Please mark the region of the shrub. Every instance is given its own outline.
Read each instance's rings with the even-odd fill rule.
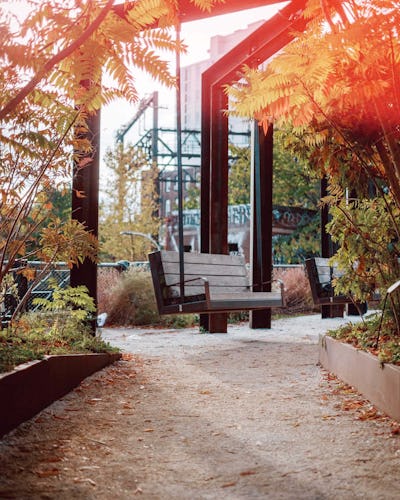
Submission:
[[[294,267],[290,268],[278,268],[274,270],[274,279],[279,279],[283,281],[285,286],[285,294],[286,304],[285,311],[292,313],[309,313],[313,311],[314,307],[309,282],[303,267]]]
[[[349,323],[335,330],[331,330],[327,332],[328,335],[342,342],[348,343],[357,348],[368,351],[377,356],[381,363],[391,363],[400,365],[400,345],[398,339],[398,330],[397,325],[390,310],[387,310],[385,314],[381,313],[376,313],[366,318],[361,322],[355,324]]]
[[[107,313],[107,324],[117,326],[161,325],[173,328],[185,328],[194,325],[196,321],[196,315],[176,315],[160,317],[157,309],[150,272],[146,270],[138,268],[133,268],[117,276],[112,286],[105,278],[105,272],[99,283],[99,290],[107,286],[108,292],[99,292],[103,298],[102,307],[99,311]]]
[[[98,271],[97,294],[97,301],[98,313],[109,312],[113,302],[114,290],[118,285],[121,280],[121,273],[116,269],[112,267],[104,268],[106,267],[100,267]]]
[[[34,299],[42,307],[41,311],[26,313],[0,332],[0,372],[9,371],[17,365],[31,360],[42,359],[45,355],[54,354],[66,354],[112,352],[118,351],[99,338],[92,336],[88,323],[90,319],[90,313],[94,311],[93,299],[89,296],[85,287],[79,287],[62,289],[55,287],[52,301],[45,299]]]
[[[105,311],[108,315],[107,320],[108,324],[124,326],[129,325],[151,324],[159,322],[159,317],[157,311],[150,273],[139,269],[130,269],[122,273],[112,290],[112,294],[110,298],[109,309]]]

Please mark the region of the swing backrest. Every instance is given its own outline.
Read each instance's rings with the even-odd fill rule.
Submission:
[[[200,302],[206,300],[205,282],[207,282],[208,291],[210,295],[222,293],[244,293],[249,291],[249,282],[244,258],[239,255],[228,255],[193,253],[184,253],[184,302]],[[167,306],[178,302],[180,295],[179,253],[172,251],[162,251],[150,253],[149,258],[155,293],[159,310],[163,310]]]

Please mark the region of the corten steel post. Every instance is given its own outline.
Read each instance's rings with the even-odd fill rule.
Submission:
[[[268,126],[267,135],[256,122],[254,134],[254,157],[253,180],[252,233],[252,275],[253,291],[271,291],[272,269],[273,262],[272,255],[272,208],[273,186],[273,125]],[[254,329],[261,328],[271,328],[271,309],[250,311],[250,327]]]
[[[72,218],[77,220],[86,226],[87,230],[91,232],[95,237],[98,237],[98,214],[99,174],[100,146],[100,111],[88,118],[88,138],[91,142],[92,148],[90,155],[90,162],[81,169],[76,163],[73,170],[72,191]],[[81,285],[85,285],[88,289],[90,296],[97,302],[97,264],[86,258],[83,263],[72,267],[70,275],[70,283],[73,287]],[[96,321],[92,320],[92,332],[94,335],[96,328]],[[76,195],[80,192],[80,196]]]
[[[323,205],[321,209],[321,256],[325,258],[330,258],[333,254],[333,250],[331,237],[326,230],[326,227],[329,221],[329,209],[327,205]],[[338,304],[333,305],[321,305],[321,317],[324,318],[343,317],[344,311],[344,305]],[[321,198],[322,198],[328,195],[327,186],[328,188],[328,181],[326,177],[321,178],[320,191]]]
[[[200,211],[200,251],[203,253],[210,253],[210,240],[209,236],[210,220],[210,195],[211,173],[210,169],[211,165],[211,88],[210,78],[207,78],[207,73],[203,73],[202,78],[201,103],[201,170]],[[209,332],[209,321],[210,315],[206,314],[200,314],[199,327],[205,331]]]
[[[209,215],[210,225],[209,229],[210,249],[210,253],[223,254],[228,254],[228,118],[225,112],[228,106],[228,101],[227,96],[220,85],[212,86],[211,93],[211,142],[210,189],[210,210]],[[219,313],[209,315],[208,331],[211,333],[227,333],[227,313]]]
[[[227,97],[220,85],[211,86],[205,74],[202,81],[202,96],[201,179],[201,252],[224,254],[228,254],[228,223],[227,219],[228,205],[228,119],[224,112],[228,105]],[[221,313],[208,315],[204,314],[200,315],[200,326],[210,333],[227,333],[227,313]]]

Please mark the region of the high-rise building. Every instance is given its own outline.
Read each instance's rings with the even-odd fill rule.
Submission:
[[[220,35],[215,36],[210,39],[209,59],[186,66],[181,69],[181,94],[182,130],[190,131],[186,137],[191,137],[193,144],[193,138],[197,135],[198,140],[197,145],[198,151],[191,158],[189,154],[185,154],[184,168],[185,172],[183,176],[184,181],[183,188],[185,198],[187,189],[199,184],[200,148],[201,108],[201,74],[221,57],[263,23],[265,21],[259,21],[249,25],[245,28],[224,36]],[[166,169],[163,173],[160,185],[160,214],[161,218],[168,217],[177,207],[177,175],[176,170],[170,170]],[[240,118],[229,117],[229,131],[234,133],[230,139],[233,144],[246,146],[249,144],[249,122]],[[185,153],[190,141],[185,141],[184,149]]]
[[[181,90],[182,112],[182,127],[186,129],[195,130],[200,130],[201,120],[201,74],[221,57],[262,24],[265,21],[259,21],[249,25],[245,28],[224,36],[220,35],[215,36],[210,39],[209,59],[205,60],[186,66],[181,69]],[[236,132],[248,131],[249,126],[245,120],[234,119],[230,118],[230,129]]]

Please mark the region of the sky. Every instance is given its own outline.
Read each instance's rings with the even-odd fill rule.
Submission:
[[[285,3],[273,5],[252,9],[183,24],[181,32],[181,38],[188,47],[187,54],[181,55],[181,65],[184,66],[208,59],[208,51],[211,37],[218,35],[227,35],[239,29],[244,29],[250,24],[261,19],[268,19],[283,7]],[[106,171],[103,159],[106,150],[112,147],[115,142],[115,132],[132,118],[136,111],[136,106],[127,104],[123,99],[103,108],[101,116],[101,171]],[[137,73],[136,83],[140,100],[157,89],[160,93],[160,106],[166,103],[174,103],[175,95],[174,91],[169,91],[142,73]],[[175,69],[175,61],[171,61],[171,67]]]

